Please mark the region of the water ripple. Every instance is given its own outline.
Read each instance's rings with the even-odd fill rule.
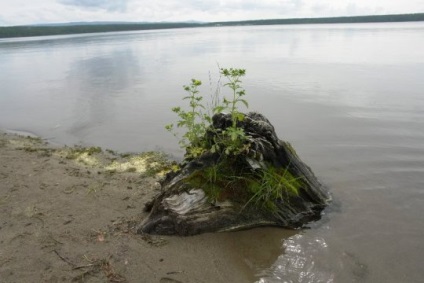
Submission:
[[[321,265],[327,261],[323,260],[328,251],[328,245],[324,239],[320,237],[315,237],[311,239],[303,235],[299,234],[286,240],[283,245],[285,252],[279,257],[275,263],[269,270],[265,271],[258,283],[289,282],[306,282],[310,283],[319,282],[334,282],[334,274],[328,267]],[[320,261],[316,261],[319,257]]]

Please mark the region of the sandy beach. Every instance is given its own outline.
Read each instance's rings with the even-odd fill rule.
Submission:
[[[160,170],[152,170],[151,164],[156,165],[149,155],[124,155],[95,148],[55,147],[38,138],[0,133],[0,282],[199,282],[253,282],[258,280],[257,273],[271,266],[281,252],[281,240],[294,232],[281,229],[267,228],[231,233],[208,234],[191,237],[169,237],[135,234],[135,228],[147,214],[143,210],[144,204],[161,189],[157,181],[160,176]]]

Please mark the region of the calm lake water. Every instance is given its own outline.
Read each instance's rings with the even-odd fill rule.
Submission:
[[[259,243],[254,239],[244,247],[253,249],[246,261],[255,262],[255,250],[270,249],[269,245],[274,244],[276,253],[270,253],[268,265],[251,264],[256,280],[262,282],[423,282],[424,226],[424,23],[397,23],[393,24],[315,25],[244,27],[168,30],[11,39],[0,40],[0,129],[35,133],[53,143],[95,145],[120,151],[163,150],[177,156],[181,155],[177,142],[162,126],[176,119],[170,108],[181,104],[182,86],[194,77],[203,81],[202,92],[208,97],[214,92],[218,74],[218,66],[244,68],[248,71],[244,83],[251,109],[263,113],[274,125],[280,138],[291,142],[301,157],[330,189],[335,201],[320,221],[301,231],[275,233],[281,240]]]

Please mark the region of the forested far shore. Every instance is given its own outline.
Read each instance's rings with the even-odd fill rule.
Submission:
[[[234,22],[209,23],[212,25],[223,25],[227,26],[242,25],[278,25],[301,24],[317,24],[358,23],[397,22],[405,22],[420,21],[424,21],[424,13],[417,13],[415,14],[406,14],[384,15],[353,16],[347,17],[333,17],[311,18],[302,18],[280,19],[261,20],[257,20]]]
[[[125,23],[89,23],[45,25],[10,26],[0,27],[0,38],[40,36],[73,34],[107,32],[146,30],[163,29],[186,28],[206,27],[260,25],[283,25],[306,24],[325,24],[348,23],[367,23],[390,22],[405,22],[424,21],[424,13],[418,13],[414,14],[379,15],[369,16],[334,17],[318,18],[303,18],[281,19],[259,20],[239,21],[219,22],[197,23]]]
[[[185,23],[140,23],[142,24],[134,23],[112,23],[108,24],[89,24],[67,25],[34,26],[22,26],[0,27],[0,38],[22,37],[39,36],[59,35],[92,33],[107,32],[132,31],[143,30],[165,29],[198,27],[202,25],[199,24]]]

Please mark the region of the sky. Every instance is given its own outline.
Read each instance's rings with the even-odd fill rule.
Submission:
[[[388,14],[417,13],[424,13],[424,0],[255,0],[144,0],[0,0],[0,26],[5,26],[52,23],[102,21],[158,22],[163,21],[169,22],[182,21],[201,21],[206,22],[285,18],[321,17]]]

